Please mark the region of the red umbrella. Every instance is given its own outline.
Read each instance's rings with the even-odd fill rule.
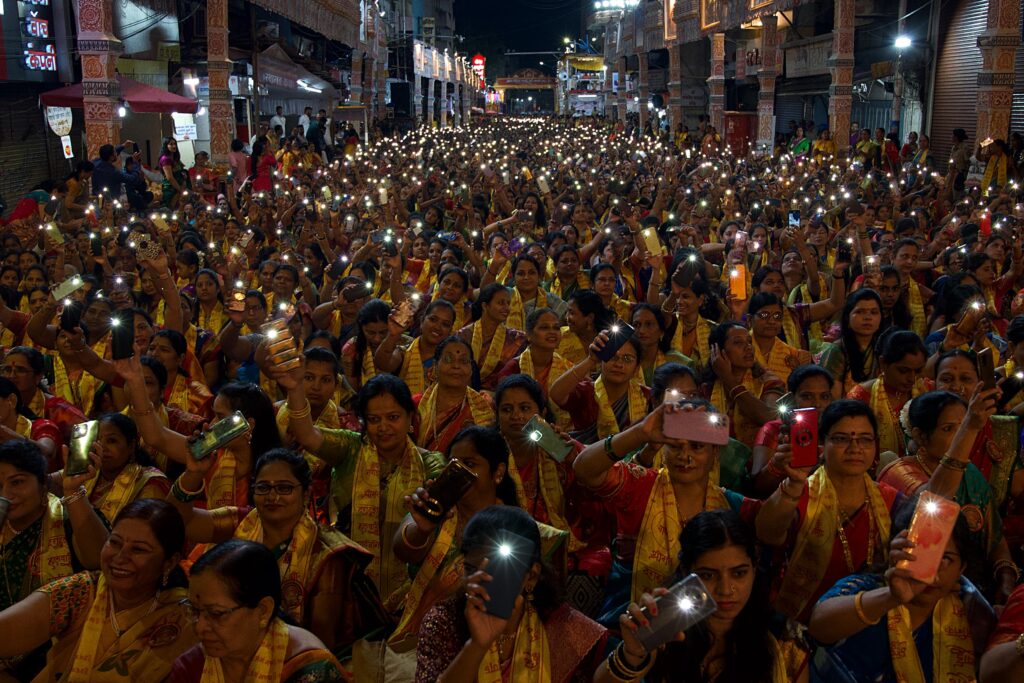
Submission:
[[[199,105],[197,101],[118,75],[117,79],[121,90],[121,98],[135,113],[196,113]],[[45,106],[60,106],[78,108],[83,108],[83,85],[79,83],[43,93],[39,98]]]

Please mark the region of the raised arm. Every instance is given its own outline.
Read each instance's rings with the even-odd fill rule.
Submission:
[[[79,560],[86,569],[95,570],[100,568],[100,553],[109,535],[109,530],[97,514],[96,510],[89,501],[84,482],[98,476],[103,447],[101,443],[97,441],[90,452],[91,463],[87,473],[73,476],[63,476],[62,483],[64,496],[61,500],[64,504],[65,513],[71,524],[72,530],[72,544]],[[67,461],[68,448],[62,445],[63,462]]]
[[[188,456],[188,442],[186,437],[163,426],[155,411],[154,407],[149,399],[138,358],[134,356],[130,359],[113,361],[113,365],[125,382],[125,388],[128,394],[133,417],[144,441],[150,446],[163,453],[176,462],[186,464]]]

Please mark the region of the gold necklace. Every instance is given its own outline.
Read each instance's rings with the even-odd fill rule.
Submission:
[[[504,647],[509,644],[514,644],[516,637],[516,633],[510,634],[503,633],[498,636],[496,641],[499,657],[499,661],[504,661],[511,657],[514,652],[514,648],[509,651],[506,656]]]
[[[844,524],[849,523],[852,519],[840,510],[842,509],[837,509],[837,533],[841,543],[844,557],[848,569],[851,574],[856,573],[856,568],[854,564],[850,545],[845,533]],[[873,538],[873,520],[869,510],[869,515],[868,546],[866,564],[870,566],[872,564],[874,547]],[[869,497],[865,497],[864,506],[870,505]]]
[[[922,457],[920,451],[915,454],[915,458],[928,478],[930,479],[934,472],[934,468],[930,469]]]

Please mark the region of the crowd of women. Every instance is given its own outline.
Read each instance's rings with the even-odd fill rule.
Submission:
[[[123,197],[77,195],[77,218],[56,197],[3,226],[0,277],[0,514],[0,680],[80,681],[744,681],[1006,681],[1024,679],[1024,475],[1019,418],[1024,409],[1024,276],[1021,189],[998,176],[960,187],[941,171],[913,160],[887,172],[838,153],[734,157],[711,130],[698,142],[630,136],[600,122],[510,119],[377,140],[326,165],[316,155],[269,155],[258,179],[226,176],[202,193],[176,192],[167,207],[137,214]],[[951,501],[948,542],[921,532],[916,517],[938,497]],[[682,619],[692,604],[670,598],[683,579],[714,601],[701,619]],[[94,429],[87,470],[70,465],[85,424]],[[231,420],[241,425],[209,455],[199,447]],[[660,640],[649,637],[660,616],[679,620]],[[914,571],[926,550],[939,559],[932,573]]]

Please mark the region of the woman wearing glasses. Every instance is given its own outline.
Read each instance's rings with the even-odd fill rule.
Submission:
[[[779,337],[783,325],[784,311],[782,303],[775,294],[760,292],[751,297],[748,305],[749,323],[752,335],[755,359],[760,366],[777,377],[783,382],[787,381],[792,370],[801,365],[811,362],[811,356],[809,352],[783,342]]]
[[[43,586],[0,614],[0,658],[20,657],[52,641],[43,671],[32,680],[52,683],[56,681],[93,681],[106,683],[163,680],[175,659],[196,642],[182,602],[186,595],[186,579],[178,566],[185,539],[183,522],[172,506],[162,500],[148,499],[132,502],[121,510],[100,553],[100,573],[76,573]]]
[[[196,495],[188,492],[201,490],[206,472],[214,458],[196,460],[189,455],[186,471],[175,483],[167,500],[176,506],[184,519],[189,541],[203,544],[220,543],[233,538],[260,543],[272,551],[280,571],[281,593],[279,607],[282,613],[311,631],[334,651],[342,650],[378,625],[373,619],[381,611],[376,591],[363,572],[373,557],[339,531],[315,523],[308,513],[308,497],[312,476],[309,464],[300,454],[279,447],[267,452],[256,463],[250,490],[254,507],[225,507],[209,510],[193,508]],[[192,553],[192,558],[200,558],[209,547],[201,546]]]
[[[199,643],[177,658],[166,680],[170,683],[199,683],[203,681],[259,681],[263,683],[299,683],[303,682],[336,683],[347,679],[337,659],[313,633],[298,627],[289,625],[283,619],[283,605],[288,588],[282,581],[273,554],[262,544],[238,540],[231,540],[216,546],[193,565],[185,607],[191,617]]]

